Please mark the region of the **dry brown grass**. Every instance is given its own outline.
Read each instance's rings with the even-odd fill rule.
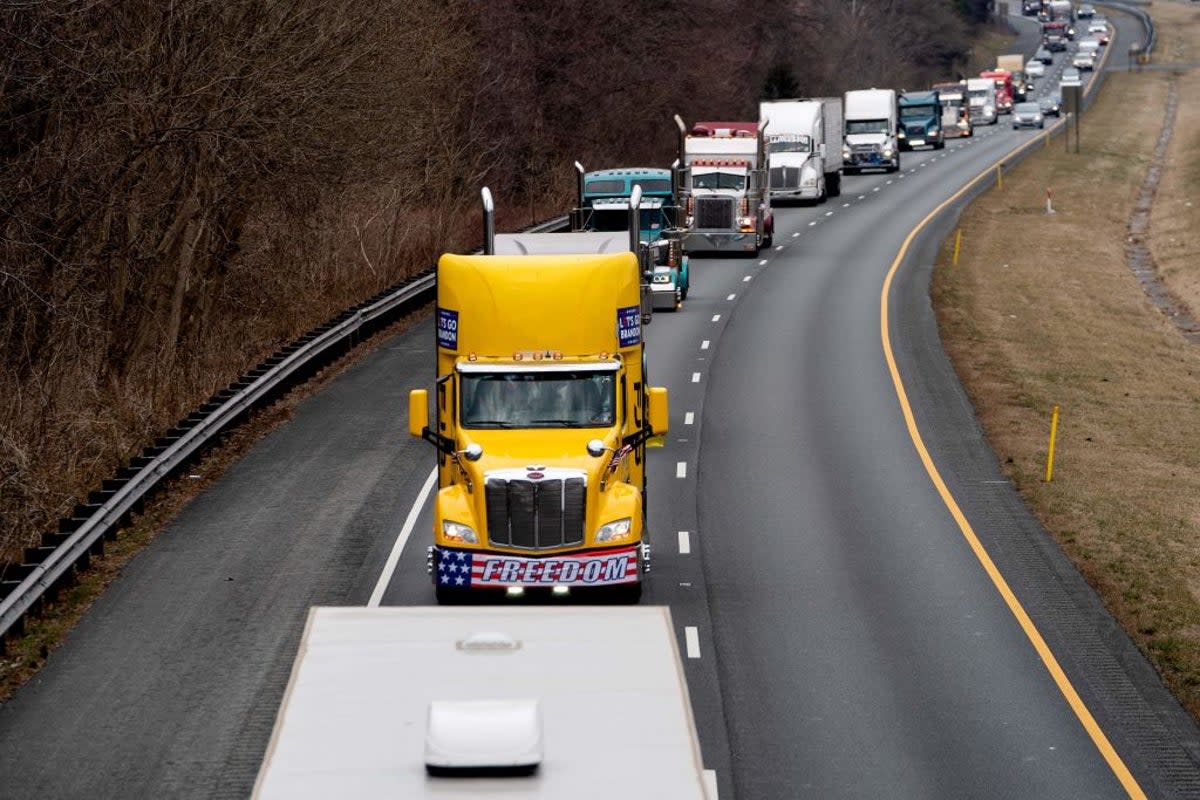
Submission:
[[[1196,101],[1200,96],[1200,69],[1194,69],[1177,77],[1180,96],[1175,133],[1169,147],[1157,198],[1153,209],[1151,248],[1161,276],[1173,295],[1194,313],[1200,312],[1200,240],[1195,233],[1200,227],[1200,107]],[[1189,5],[1160,4],[1154,10],[1159,22],[1161,47],[1156,61],[1185,64],[1200,63],[1200,8]]]
[[[934,294],[945,343],[1001,462],[1030,505],[1193,714],[1200,714],[1200,455],[1195,433],[1200,427],[1200,348],[1186,342],[1147,299],[1126,265],[1124,249],[1128,217],[1162,125],[1170,74],[1112,74],[1100,100],[1083,122],[1083,155],[1066,155],[1059,140],[1008,173],[1002,190],[991,190],[962,216],[963,254],[956,270],[944,251],[935,277]],[[1053,483],[1042,482],[1052,405],[1063,408]],[[1194,111],[1177,132],[1194,143],[1200,132]],[[1196,225],[1175,232],[1195,252],[1200,243]],[[1057,215],[1044,214],[1044,189],[1053,186]],[[1181,109],[1200,101],[1194,84],[1181,99]],[[1173,35],[1197,37],[1174,21]]]

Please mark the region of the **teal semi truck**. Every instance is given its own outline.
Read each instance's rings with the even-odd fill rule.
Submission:
[[[678,310],[687,296],[690,282],[687,254],[683,251],[673,170],[657,168],[619,168],[588,172],[576,161],[577,179],[577,204],[571,215],[571,228],[576,231],[624,231],[628,228],[629,200],[635,186],[641,186],[639,237],[646,247],[651,299],[654,310]]]
[[[938,91],[904,92],[899,97],[899,124],[897,134],[900,150],[911,150],[917,147],[928,146],[934,149],[942,149],[945,143],[942,121],[942,107]]]

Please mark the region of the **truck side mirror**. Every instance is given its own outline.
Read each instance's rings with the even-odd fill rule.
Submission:
[[[417,438],[423,438],[423,432],[427,426],[429,417],[428,392],[424,388],[410,391],[409,399],[408,420],[409,434]]]
[[[648,392],[648,420],[652,435],[657,436],[668,433],[669,422],[668,389],[660,387],[649,387]]]

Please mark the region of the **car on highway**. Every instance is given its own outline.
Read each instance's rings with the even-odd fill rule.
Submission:
[[[1071,86],[1082,86],[1082,78],[1079,70],[1073,67],[1068,67],[1063,70],[1060,82],[1060,86],[1064,87]]]
[[[1046,46],[1043,45],[1038,47],[1037,51],[1035,52],[1034,59],[1045,65],[1052,65],[1054,59],[1053,52]]]
[[[1080,18],[1091,18],[1095,16],[1095,9],[1093,5],[1085,3],[1079,6],[1076,12],[1076,16]]]
[[[1081,71],[1085,70],[1089,71],[1094,70],[1095,64],[1095,57],[1092,53],[1084,51],[1080,51],[1073,56],[1071,62],[1073,67]]]
[[[1098,58],[1100,49],[1102,45],[1098,38],[1094,37],[1087,37],[1079,42],[1077,46],[1077,52],[1087,53]]]
[[[1087,26],[1087,34],[1107,33],[1109,29],[1107,21],[1101,20],[1094,20]]]
[[[1031,58],[1025,65],[1025,73],[1028,78],[1033,79],[1044,77],[1045,73],[1045,65],[1040,61]]]
[[[1039,99],[1038,102],[1044,116],[1052,116],[1057,117],[1061,116],[1062,106],[1062,98],[1057,95],[1046,95]]]
[[[1044,116],[1039,102],[1023,102],[1015,105],[1012,114],[1012,126],[1014,130],[1026,127],[1044,128]]]

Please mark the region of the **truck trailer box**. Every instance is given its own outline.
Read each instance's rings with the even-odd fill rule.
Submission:
[[[706,786],[697,734],[669,610],[665,607],[391,608],[312,608],[252,796],[257,800],[400,799],[476,800],[480,798],[604,800],[615,798],[706,799]]]

